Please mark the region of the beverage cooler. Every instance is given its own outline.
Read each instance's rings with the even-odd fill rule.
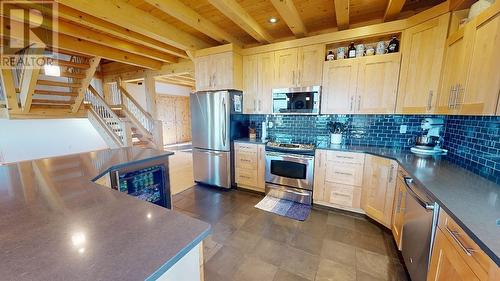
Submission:
[[[153,166],[151,162],[140,165],[134,165],[115,170],[111,172],[111,185],[113,189],[126,193],[139,199],[148,202],[171,209],[171,196],[168,172],[168,163],[159,163]]]

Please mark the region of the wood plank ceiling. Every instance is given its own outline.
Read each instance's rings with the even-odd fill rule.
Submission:
[[[445,1],[442,0],[213,0],[56,0],[59,4],[59,32],[64,40],[60,40],[60,49],[92,56],[100,56],[107,60],[154,69],[164,64],[176,63],[180,59],[187,59],[190,50],[223,44],[229,42],[245,47],[254,46],[360,26],[407,17]],[[269,18],[276,18],[278,22],[270,23]]]

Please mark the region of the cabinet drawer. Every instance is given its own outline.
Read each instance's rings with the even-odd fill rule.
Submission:
[[[237,152],[250,153],[254,153],[256,154],[258,150],[257,144],[239,143],[235,143],[235,149]]]
[[[335,183],[330,183],[330,182],[325,185],[324,200],[329,203],[347,207],[354,208],[360,208],[361,204],[360,205],[361,197],[361,188],[359,187],[352,186]]]
[[[254,187],[258,187],[258,183],[257,170],[252,170],[237,168],[235,172],[236,180],[237,184],[250,186]]]
[[[327,156],[327,161],[332,161],[340,163],[351,164],[356,164],[363,165],[365,156],[363,153],[341,152],[343,151],[328,151]]]
[[[340,163],[332,161],[328,161],[326,169],[327,172],[325,176],[326,181],[331,182],[356,186],[361,186],[363,177],[363,166],[359,164],[352,164]]]
[[[441,208],[439,216],[438,226],[442,231],[446,237],[460,254],[469,266],[479,278],[481,280],[486,280],[489,272],[492,267],[493,262],[479,247],[459,225]]]
[[[235,158],[235,163],[237,168],[250,169],[257,169],[257,158],[258,158],[256,153],[251,153],[241,152],[237,151]]]

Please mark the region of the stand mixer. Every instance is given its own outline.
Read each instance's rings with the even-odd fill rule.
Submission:
[[[421,127],[426,133],[420,136],[415,138],[415,146],[410,149],[413,153],[421,155],[445,155],[447,152],[447,150],[441,148],[444,139],[441,135],[442,130],[444,126],[444,120],[441,118],[424,118],[421,123]]]

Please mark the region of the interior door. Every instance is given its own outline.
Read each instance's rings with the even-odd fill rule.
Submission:
[[[229,130],[230,124],[229,120],[230,116],[230,99],[228,91],[219,91],[217,92],[198,92],[190,95],[190,101],[192,120],[192,139],[193,147],[205,149],[224,151],[230,151],[230,137]]]
[[[352,113],[354,110],[354,99],[356,92],[356,85],[359,63],[354,63],[350,60],[344,59],[346,60],[340,60],[324,62],[323,73],[323,86],[321,100],[321,114],[335,114]]]
[[[298,71],[297,73],[298,49],[296,48],[275,51],[275,77],[274,88],[279,88],[294,87],[297,85]]]
[[[428,21],[404,31],[402,46],[402,58],[398,96],[398,112],[415,114],[432,112],[434,108],[437,96],[444,52],[444,48],[448,30],[449,14],[446,14]]]
[[[355,108],[356,113],[394,113],[396,104],[399,77],[400,61],[401,57],[400,53],[389,54],[376,56],[365,57],[360,64],[358,72],[357,93],[356,91],[357,98]]]

